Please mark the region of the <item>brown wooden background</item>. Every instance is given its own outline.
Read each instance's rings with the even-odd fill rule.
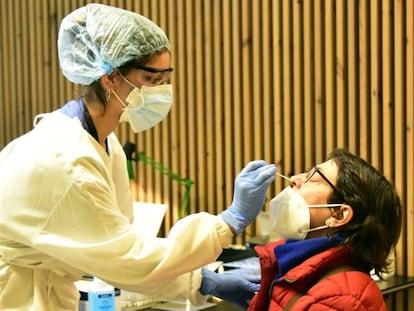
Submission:
[[[414,1],[391,0],[150,0],[98,1],[133,10],[154,20],[165,30],[172,44],[175,103],[169,116],[158,127],[136,136],[123,124],[118,131],[121,143],[131,141],[137,143],[137,152],[143,152],[181,176],[195,182],[190,194],[189,212],[206,211],[218,213],[227,207],[232,199],[234,177],[247,162],[254,159],[262,159],[279,164],[279,172],[288,175],[301,172],[319,162],[335,147],[344,147],[364,157],[396,183],[405,205],[404,229],[397,251],[397,273],[414,276],[414,136],[413,132],[414,120],[413,100],[414,94]],[[0,66],[1,70],[0,93],[0,148],[16,137],[31,129],[34,116],[57,108],[76,95],[76,88],[65,80],[59,70],[56,51],[57,30],[62,17],[72,10],[91,1],[71,0],[0,0]],[[136,200],[165,203],[170,206],[163,229],[164,234],[178,218],[178,209],[184,187],[148,165],[134,163],[135,177],[132,184]],[[414,301],[408,302],[406,293],[398,295],[395,310],[414,309]],[[268,193],[268,199],[287,185],[278,177]],[[242,243],[256,232],[254,224],[234,243]]]

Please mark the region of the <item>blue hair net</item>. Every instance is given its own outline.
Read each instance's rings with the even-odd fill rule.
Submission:
[[[105,74],[109,74],[115,69],[134,59],[138,60],[163,48],[170,50],[170,45],[167,37],[162,29],[150,20],[136,13],[118,8],[100,4],[89,4],[68,14],[61,22],[58,37],[58,53],[61,70],[67,79],[76,84],[89,85]]]

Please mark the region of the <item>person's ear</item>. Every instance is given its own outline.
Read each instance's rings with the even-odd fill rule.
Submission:
[[[101,80],[101,84],[104,90],[113,90],[115,87],[115,82],[114,75],[112,74],[106,74],[102,76],[100,80]]]
[[[330,217],[325,221],[325,224],[330,228],[339,227],[345,225],[351,221],[353,217],[353,210],[351,206],[346,204],[345,204],[340,207],[338,211],[337,211]]]

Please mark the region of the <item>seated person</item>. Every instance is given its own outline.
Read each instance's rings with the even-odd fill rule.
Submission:
[[[260,258],[261,270],[261,279],[260,290],[255,294],[253,281],[251,293],[231,291],[231,276],[218,276],[208,271],[203,271],[208,277],[203,278],[201,293],[211,285],[211,279],[220,279],[209,293],[229,301],[237,303],[250,311],[259,310],[387,310],[381,291],[369,274],[372,269],[379,277],[387,268],[387,257],[390,251],[396,244],[400,234],[402,219],[402,210],[399,196],[391,183],[367,162],[345,150],[335,150],[329,156],[327,161],[316,166],[308,172],[291,177],[291,184],[270,201],[270,209],[272,230],[284,238],[255,248]],[[249,305],[248,300],[253,297]]]

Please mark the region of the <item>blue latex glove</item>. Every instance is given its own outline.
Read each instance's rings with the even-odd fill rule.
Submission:
[[[202,280],[199,292],[204,295],[211,295],[222,299],[229,302],[237,304],[246,310],[250,301],[260,288],[260,277],[246,274],[233,272],[218,273],[202,268]]]
[[[240,234],[256,217],[262,209],[264,204],[266,191],[271,182],[273,182],[277,168],[275,164],[266,164],[264,160],[251,161],[244,167],[235,180],[235,187],[232,205],[220,214],[224,221],[228,224],[235,230],[236,234]]]

